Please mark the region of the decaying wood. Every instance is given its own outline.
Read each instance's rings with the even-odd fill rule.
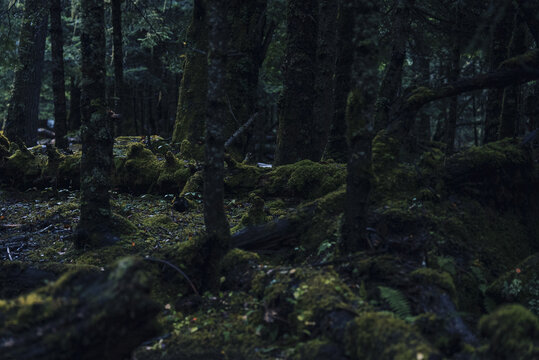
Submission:
[[[135,347],[156,334],[156,327],[153,319],[159,309],[149,296],[149,287],[139,259],[130,257],[119,260],[110,272],[89,272],[83,270],[68,272],[55,282],[12,300],[0,300],[0,352],[5,360],[22,360],[39,359],[43,360],[82,359],[121,359],[128,358]]]

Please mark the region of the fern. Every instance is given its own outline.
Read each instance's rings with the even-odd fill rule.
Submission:
[[[382,286],[378,286],[380,293],[381,298],[386,301],[390,308],[392,312],[396,314],[400,318],[404,320],[411,318],[412,316],[409,302],[402,292],[398,290],[387,287]]]

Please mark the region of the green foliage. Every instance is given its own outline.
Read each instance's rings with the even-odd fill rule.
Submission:
[[[409,302],[402,292],[398,290],[383,286],[377,286],[380,292],[380,296],[389,306],[392,312],[393,312],[400,318],[404,320],[411,318],[412,315]]]

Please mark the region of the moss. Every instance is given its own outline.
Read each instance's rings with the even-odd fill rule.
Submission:
[[[434,95],[434,91],[431,89],[427,87],[418,87],[413,90],[412,94],[408,97],[407,102],[410,106],[416,103],[424,103],[426,98],[427,99]]]
[[[173,231],[178,229],[178,224],[173,221],[170,217],[170,216],[164,214],[160,214],[158,215],[150,216],[143,221],[143,225],[146,227],[154,228],[158,227],[162,227],[168,230]]]
[[[169,150],[165,155],[165,161],[164,166],[156,182],[156,190],[161,193],[171,193],[176,194],[180,192],[183,188],[191,175],[191,172],[184,162],[178,160]]]
[[[78,152],[71,155],[64,156],[58,167],[58,180],[60,184],[71,185],[75,187],[79,187],[80,177],[80,165],[82,154],[82,152]]]
[[[307,199],[314,199],[336,190],[346,182],[346,168],[341,164],[332,163],[326,164],[318,163],[307,160],[303,160],[294,164],[284,165],[276,168],[265,176],[261,183],[266,194],[273,195],[278,194],[282,195],[283,193]]]
[[[295,353],[292,359],[297,360],[312,360],[339,359],[344,359],[342,347],[326,338],[317,338],[303,343],[300,343],[296,346]]]
[[[119,236],[122,235],[128,235],[137,233],[138,231],[137,227],[129,220],[126,218],[118,214],[114,213],[112,215],[112,225],[113,233]]]
[[[189,140],[185,139],[181,141],[180,148],[180,153],[179,155],[181,159],[190,160],[196,160],[200,161],[204,159],[204,147],[202,144],[198,145],[193,145]]]
[[[203,175],[203,171],[199,171],[195,173],[188,179],[180,194],[180,196],[184,197],[188,195],[186,194],[191,194],[196,193],[201,194],[203,191],[203,181],[204,183]]]
[[[75,211],[79,210],[80,205],[76,202],[64,202],[59,205],[55,205],[47,209],[45,213],[45,217],[48,218],[53,217],[57,215],[61,218],[69,218]]]
[[[152,187],[157,181],[163,168],[163,163],[159,161],[155,155],[149,150],[145,148],[143,144],[139,143],[133,143],[128,146],[127,158],[116,171],[119,185],[129,191],[137,193],[145,193],[150,191]]]
[[[247,213],[242,216],[239,224],[231,229],[232,233],[236,232],[242,228],[245,227],[262,224],[266,222],[271,220],[272,218],[267,215],[265,211],[265,204],[264,200],[255,194],[251,194],[249,201],[252,204]]]
[[[224,181],[225,183],[225,192],[233,194],[239,194],[255,190],[259,184],[260,178],[263,174],[268,172],[267,169],[263,169],[255,166],[239,163],[228,157],[226,172]]]
[[[410,275],[412,279],[421,284],[428,284],[436,286],[448,292],[451,297],[455,300],[457,295],[455,285],[452,278],[450,274],[446,272],[441,272],[433,269],[427,268],[421,268],[413,271]]]
[[[7,138],[3,133],[0,133],[0,145],[6,147],[4,148],[9,149],[10,147],[10,142]]]
[[[482,335],[488,339],[488,345],[482,350],[488,358],[502,359],[515,359],[530,360],[539,358],[539,319],[534,315],[523,307],[519,305],[507,305],[486,316],[482,317],[479,323],[479,329]]]
[[[430,356],[437,354],[436,350],[416,331],[412,327],[401,320],[388,313],[374,312],[366,312],[357,317],[354,321],[349,324],[345,337],[345,345],[346,353],[349,357],[368,360],[372,359],[381,360],[406,360],[429,359]]]
[[[26,149],[21,149],[16,151],[12,155],[7,158],[4,166],[5,172],[5,177],[12,180],[17,187],[27,187],[31,185],[41,176],[42,170],[45,166],[46,159],[40,156],[36,156]]]

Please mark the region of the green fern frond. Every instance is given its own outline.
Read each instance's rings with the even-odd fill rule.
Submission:
[[[378,286],[380,292],[380,296],[383,300],[387,302],[392,312],[394,312],[399,318],[404,319],[411,318],[412,315],[409,302],[402,292],[398,290],[387,287],[382,286]]]

